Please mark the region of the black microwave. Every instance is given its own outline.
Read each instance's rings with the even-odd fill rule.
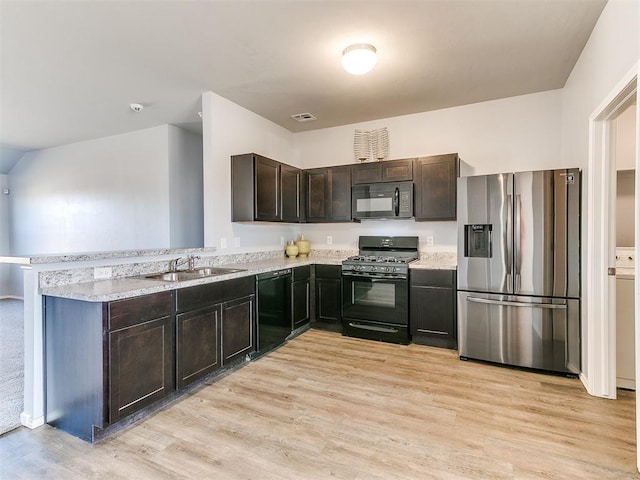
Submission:
[[[356,185],[352,187],[352,218],[355,220],[372,219],[396,219],[409,218],[413,217],[413,182],[393,182],[391,183],[377,183]]]

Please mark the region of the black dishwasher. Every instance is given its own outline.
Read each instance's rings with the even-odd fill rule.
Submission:
[[[256,279],[257,285],[257,356],[282,344],[292,331],[291,302],[291,268],[257,275]]]

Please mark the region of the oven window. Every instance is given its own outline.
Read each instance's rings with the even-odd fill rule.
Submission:
[[[385,197],[383,198],[371,198],[357,199],[356,207],[358,212],[387,212],[392,210],[392,197]]]
[[[354,280],[352,286],[352,305],[395,308],[396,289],[396,285],[392,283],[374,282],[369,281],[365,282]]]

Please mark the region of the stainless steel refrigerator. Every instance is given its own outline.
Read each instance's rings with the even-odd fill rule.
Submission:
[[[576,168],[467,177],[458,178],[458,295],[459,353],[461,358],[476,359],[523,367],[576,374],[580,372],[580,171]]]

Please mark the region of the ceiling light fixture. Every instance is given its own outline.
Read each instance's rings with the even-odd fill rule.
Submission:
[[[368,44],[353,44],[343,50],[342,61],[343,68],[349,73],[355,75],[360,75],[368,72],[373,69],[377,62],[376,48],[372,45]]]

